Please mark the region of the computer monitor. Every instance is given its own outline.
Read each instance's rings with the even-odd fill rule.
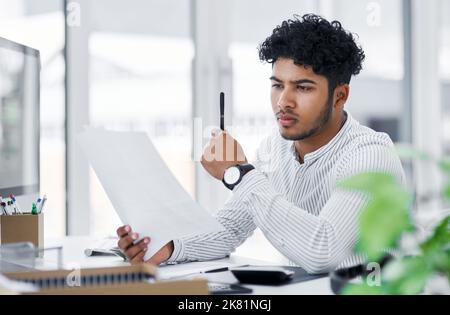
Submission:
[[[39,191],[39,157],[40,123],[39,111],[40,105],[40,55],[38,50],[14,42],[0,37],[0,196],[7,197],[11,194],[19,196],[36,195]]]

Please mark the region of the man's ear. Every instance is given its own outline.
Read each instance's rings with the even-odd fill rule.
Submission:
[[[339,107],[343,108],[349,96],[350,88],[348,84],[341,84],[337,86],[334,92],[334,100],[333,105],[335,108],[339,108]]]

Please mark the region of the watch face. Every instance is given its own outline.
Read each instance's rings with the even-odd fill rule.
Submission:
[[[240,176],[240,172],[238,168],[234,166],[227,169],[224,174],[224,181],[228,184],[232,185],[236,183],[239,180]]]

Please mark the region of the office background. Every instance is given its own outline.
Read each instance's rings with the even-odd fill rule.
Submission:
[[[340,20],[346,28],[357,34],[367,56],[362,74],[352,81],[350,98],[347,108],[358,120],[380,131],[388,132],[396,142],[406,142],[437,156],[450,153],[450,1],[446,0],[357,0],[85,0],[73,1],[51,0],[0,0],[0,36],[40,49],[42,59],[41,116],[41,192],[48,195],[45,237],[57,237],[65,235],[112,235],[120,222],[98,180],[75,142],[75,136],[87,124],[119,130],[142,130],[147,132],[170,168],[187,191],[211,212],[215,212],[230,194],[220,183],[213,181],[192,158],[195,145],[193,138],[195,118],[201,117],[203,127],[218,123],[218,92],[224,90],[227,95],[227,123],[251,159],[260,141],[275,125],[270,105],[269,92],[270,65],[259,63],[256,48],[282,20],[289,18],[294,14],[317,13],[327,18]],[[279,255],[257,231],[250,241],[237,250],[241,254],[262,259]],[[420,168],[409,176],[411,184],[416,191],[425,194],[428,188],[439,189],[439,174]]]

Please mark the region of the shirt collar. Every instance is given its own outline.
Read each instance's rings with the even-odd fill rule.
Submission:
[[[304,159],[304,163],[307,164],[313,162],[326,153],[330,150],[334,148],[340,143],[342,138],[344,138],[346,134],[354,123],[353,117],[347,111],[345,113],[347,117],[346,121],[340,130],[328,143],[316,150],[307,154],[305,154]],[[299,157],[296,150],[294,141],[292,141],[290,149],[291,154],[292,154],[296,161],[300,162]]]

